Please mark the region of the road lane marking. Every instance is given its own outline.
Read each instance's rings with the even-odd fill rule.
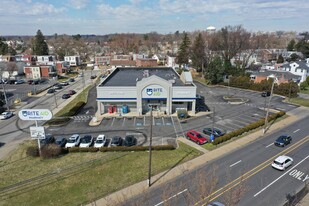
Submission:
[[[211,197],[212,198],[208,200],[211,201],[212,201],[226,192],[230,190],[238,185],[243,181],[249,178],[265,168],[269,166],[269,165],[273,160],[274,158],[279,156],[283,154],[284,155],[296,149],[304,143],[305,143],[309,140],[309,136],[306,136],[306,137],[296,143],[290,147],[286,149],[275,155],[259,165],[252,169],[247,172],[239,177],[228,183],[224,186],[220,188],[211,194],[195,203],[194,205],[198,205],[199,204],[203,201]],[[249,174],[253,171],[256,171],[251,174]],[[236,181],[241,180],[238,182]],[[212,196],[215,195],[217,196]]]
[[[272,143],[268,145],[265,147],[267,148],[273,145],[275,143]]]
[[[295,133],[299,131],[301,129],[298,129],[293,132],[294,133]]]
[[[241,160],[240,160],[236,162],[235,163],[230,165],[229,167],[232,167],[241,162],[243,161]]]
[[[307,173],[306,176],[302,179],[302,175],[303,177],[305,174],[305,173],[299,170],[294,169],[294,170],[289,173],[289,175],[299,180],[305,182],[308,178],[309,180],[309,176]]]
[[[297,166],[303,162],[308,158],[309,158],[309,154],[307,157],[302,160],[294,166],[289,170],[283,174],[275,180],[261,190],[257,193],[253,196],[255,197],[265,190],[280,179],[292,170]]]
[[[187,191],[189,189],[184,189],[183,191],[179,192],[176,194],[172,196],[165,200],[164,200],[154,206],[158,206],[168,201],[173,198],[174,198],[183,193]]]

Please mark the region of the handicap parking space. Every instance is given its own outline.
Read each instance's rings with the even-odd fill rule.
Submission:
[[[161,117],[154,117],[153,120],[153,125],[160,126],[164,125],[163,120],[163,118]]]

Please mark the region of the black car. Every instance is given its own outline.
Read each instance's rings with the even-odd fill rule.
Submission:
[[[204,103],[205,101],[205,100],[204,96],[197,94],[196,96],[196,100],[197,102],[201,102]]]
[[[94,79],[98,76],[94,75],[93,75],[89,78],[92,79]]]
[[[55,92],[55,89],[50,89],[46,92],[49,94],[51,94]]]
[[[263,97],[266,97],[270,96],[271,92],[269,91],[265,91],[261,93],[262,98]]]
[[[66,99],[70,98],[70,95],[68,94],[63,94],[62,97],[62,99]]]
[[[70,78],[69,81],[70,82],[75,82],[75,79],[74,78]]]
[[[41,146],[43,146],[49,144],[54,143],[55,139],[53,135],[51,134],[46,134],[45,137],[45,139],[41,139],[40,142]]]
[[[60,84],[56,84],[58,85],[54,85],[54,89],[59,90],[63,88]]]
[[[76,91],[72,90],[69,90],[68,93],[69,95],[73,95],[76,94]]]
[[[39,84],[40,82],[40,80],[33,80],[32,84],[35,85]]]
[[[205,112],[210,111],[208,107],[204,104],[205,105],[199,104],[201,105],[196,105],[195,111],[198,112]]]
[[[67,82],[63,82],[59,84],[62,86],[68,86],[70,84]]]
[[[137,139],[132,135],[127,135],[124,140],[124,146],[133,146],[137,144]]]
[[[67,141],[67,139],[63,137],[57,137],[55,141],[55,144],[61,147],[64,147]]]
[[[224,132],[219,129],[215,128],[204,128],[203,130],[203,134],[204,133],[208,135],[211,135],[213,133],[215,137],[217,137],[222,136],[226,133]]]
[[[7,83],[5,84],[15,84],[16,80],[9,80],[5,82]]]
[[[292,140],[291,136],[287,135],[281,135],[281,136],[277,138],[277,140],[273,143],[277,146],[285,147],[283,146],[290,144]]]
[[[122,138],[118,136],[114,136],[111,141],[111,146],[122,146],[123,140]]]

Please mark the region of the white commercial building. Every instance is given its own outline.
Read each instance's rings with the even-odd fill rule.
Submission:
[[[193,82],[192,77],[190,72],[183,72],[180,76],[173,68],[167,67],[150,68],[132,67],[127,67],[123,68],[117,68],[105,79],[97,87],[97,101],[99,114],[115,112],[135,112],[140,115],[148,113],[151,107],[156,111],[169,115],[173,113],[178,109],[185,109],[192,112],[193,115],[195,113],[196,97],[196,87]]]

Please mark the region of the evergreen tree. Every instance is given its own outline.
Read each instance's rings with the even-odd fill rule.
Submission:
[[[5,38],[0,37],[0,55],[6,55],[8,52],[8,45],[4,42],[2,41],[5,41]]]
[[[295,47],[297,51],[302,53],[303,54],[305,58],[309,58],[309,42],[308,42],[304,39],[302,39],[302,40],[298,42],[295,46]]]
[[[38,30],[33,42],[32,48],[33,52],[33,54],[38,55],[48,55],[48,46],[45,40],[45,38],[40,30]]]
[[[192,50],[192,54],[191,59],[192,57],[192,63],[195,68],[200,72],[201,71],[203,72],[206,61],[206,55],[205,51],[206,47],[205,42],[201,34],[202,33],[199,33],[195,40],[193,44]]]
[[[177,61],[179,65],[180,63],[180,67],[184,64],[188,64],[189,60],[190,50],[190,45],[191,43],[189,38],[187,34],[188,33],[184,33],[183,41],[182,41],[181,45],[177,54]]]
[[[284,59],[282,55],[281,54],[278,56],[277,63],[283,63],[284,61]]]
[[[225,73],[224,70],[224,66],[223,62],[220,57],[221,56],[216,56],[209,64],[207,68],[207,72],[205,74],[205,79],[209,80],[212,84],[216,84],[223,81],[223,77]]]
[[[293,39],[288,43],[287,48],[287,50],[290,51],[294,51],[295,50],[294,46],[295,48],[295,43],[296,43],[294,39]]]

